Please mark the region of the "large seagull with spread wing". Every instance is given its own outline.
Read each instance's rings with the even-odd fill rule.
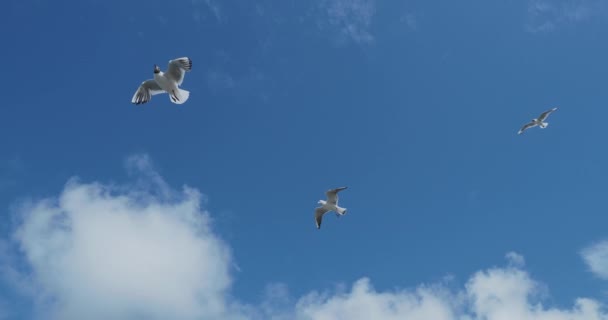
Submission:
[[[190,71],[192,67],[192,62],[190,58],[185,57],[169,60],[167,71],[163,73],[158,66],[154,64],[154,78],[152,79],[145,80],[139,87],[132,98],[131,102],[137,105],[146,103],[151,100],[152,95],[163,93],[168,93],[171,101],[176,104],[182,104],[188,100],[189,96],[189,91],[178,88],[182,83],[186,72]]]
[[[340,188],[331,189],[326,192],[327,201],[323,200],[319,200],[318,203],[322,206],[315,208],[315,218],[317,229],[320,229],[321,224],[323,215],[328,212],[332,211],[336,212],[336,215],[339,216],[346,214],[347,209],[338,206],[338,193],[348,187],[338,187]]]
[[[556,107],[542,113],[537,119],[532,119],[531,122],[530,122],[526,124],[519,130],[518,134],[522,133],[526,130],[533,127],[538,126],[543,129],[547,127],[549,124],[548,122],[544,122],[545,119],[553,112],[557,110],[557,107]]]

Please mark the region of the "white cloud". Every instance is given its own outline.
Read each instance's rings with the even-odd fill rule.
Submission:
[[[511,319],[536,320],[583,320],[608,319],[608,316],[597,301],[581,298],[576,300],[575,305],[570,309],[561,309],[542,306],[539,294],[544,291],[544,287],[531,279],[527,273],[520,269],[508,267],[510,268],[496,268],[476,273],[469,281],[466,286],[466,294],[470,307],[468,314],[462,315],[470,319],[504,320]]]
[[[593,320],[608,319],[608,316],[597,301],[589,299],[577,299],[574,306],[568,309],[561,309],[542,306],[539,297],[543,286],[530,279],[527,273],[518,268],[509,267],[505,268],[495,268],[478,272],[471,277],[463,290],[452,292],[441,286],[432,287],[421,286],[415,290],[405,291],[379,292],[373,289],[366,278],[356,282],[349,293],[341,294],[322,294],[314,293],[301,299],[297,305],[295,319],[313,319],[317,320],[328,319],[398,319],[469,320]]]
[[[210,215],[200,207],[202,194],[187,186],[178,192],[167,185],[146,156],[129,157],[126,163],[132,182],[125,185],[110,185],[97,182],[84,183],[72,178],[58,197],[32,201],[19,207],[16,212],[17,224],[11,244],[21,249],[23,261],[17,263],[12,259],[1,259],[2,270],[13,270],[12,275],[2,274],[24,293],[31,295],[43,319],[226,319],[323,320],[327,319],[496,320],[608,320],[608,316],[599,302],[586,298],[576,299],[573,306],[562,308],[543,305],[548,290],[523,270],[525,262],[523,256],[514,252],[506,253],[507,266],[478,271],[471,276],[463,287],[455,288],[443,283],[421,285],[407,289],[376,290],[368,278],[359,279],[349,288],[341,285],[334,290],[315,291],[298,298],[291,297],[287,284],[273,283],[266,287],[264,301],[255,305],[246,305],[228,296],[232,282],[229,270],[234,263],[228,246],[213,232]],[[607,244],[590,248],[584,256],[605,255]],[[3,243],[0,252],[11,251]]]
[[[379,292],[373,289],[368,279],[361,279],[354,284],[350,292],[344,293],[312,293],[298,301],[292,319],[312,319],[316,320],[333,319],[378,319],[489,320],[593,320],[608,319],[608,315],[597,301],[589,299],[577,299],[573,308],[562,309],[543,306],[541,299],[545,287],[531,279],[525,271],[515,267],[494,268],[477,272],[468,281],[463,290],[451,291],[442,285],[432,286],[422,285],[413,290],[400,290]]]
[[[370,29],[375,12],[375,0],[324,0],[319,4],[323,14],[318,23],[322,29],[327,28],[331,30],[337,31],[338,42],[353,41],[358,44],[368,44],[373,42],[374,38],[371,33]]]
[[[582,250],[581,255],[583,259],[591,271],[598,277],[603,279],[608,280],[608,241],[605,240],[592,245]]]
[[[184,187],[182,191],[172,193],[159,175],[153,170],[147,156],[130,157],[127,162],[132,174],[138,174],[137,183],[129,186],[111,186],[98,183],[82,183],[75,179],[70,180],[57,198],[34,201],[21,207],[17,214],[22,223],[14,235],[14,240],[24,254],[25,260],[31,268],[31,275],[24,274],[23,278],[31,277],[42,314],[48,312],[56,319],[178,319],[227,318],[230,307],[225,295],[230,286],[229,266],[231,260],[229,248],[211,231],[209,214],[200,208],[200,193],[192,188]],[[148,183],[144,189],[144,180]]]
[[[369,280],[365,278],[355,282],[350,292],[340,294],[312,293],[300,299],[296,306],[296,319],[313,319],[317,320],[328,319],[349,319],[353,320],[364,319],[400,319],[423,320],[429,319],[438,320],[455,319],[454,309],[451,305],[452,296],[447,292],[437,289],[422,287],[413,291],[379,292],[373,289]]]
[[[526,24],[526,30],[533,33],[553,31],[561,27],[586,20],[595,15],[599,14],[606,9],[606,2],[602,0],[530,0],[528,4],[528,20]]]

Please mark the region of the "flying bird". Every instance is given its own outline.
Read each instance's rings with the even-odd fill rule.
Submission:
[[[146,103],[151,100],[151,96],[162,93],[168,93],[171,101],[176,104],[182,104],[188,100],[189,96],[189,91],[178,88],[182,83],[186,72],[190,71],[192,67],[192,62],[190,58],[186,57],[182,57],[169,61],[166,73],[162,72],[156,64],[154,66],[154,78],[143,81],[132,98],[131,102],[137,105]]]
[[[544,122],[545,119],[553,112],[557,110],[557,107],[556,107],[542,113],[537,119],[532,119],[531,122],[530,122],[526,124],[519,130],[518,134],[520,134],[524,132],[524,131],[528,129],[536,126],[540,126],[540,128],[546,128],[549,124],[548,122]]]
[[[318,203],[322,206],[315,208],[315,218],[317,229],[320,229],[322,218],[324,214],[330,211],[334,211],[338,217],[347,213],[347,209],[338,206],[338,192],[348,188],[346,187],[338,187],[340,188],[331,189],[326,192],[327,201],[323,200],[319,200]]]

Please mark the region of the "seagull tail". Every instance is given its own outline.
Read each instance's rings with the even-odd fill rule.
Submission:
[[[346,214],[347,210],[348,209],[344,208],[338,207],[337,210],[336,210],[339,215],[343,215]]]
[[[549,124],[548,122],[543,122],[540,124],[540,128],[544,128],[543,129],[547,127]]]
[[[189,91],[178,88],[169,94],[171,102],[172,102],[176,104],[182,104],[184,103],[188,100],[189,96]]]

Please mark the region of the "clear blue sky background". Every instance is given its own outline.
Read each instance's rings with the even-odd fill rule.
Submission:
[[[121,182],[128,178],[121,165],[126,155],[146,152],[158,166],[161,174],[175,188],[187,183],[206,195],[217,233],[229,243],[239,268],[231,293],[244,301],[256,302],[267,282],[286,282],[295,295],[368,276],[379,290],[436,281],[451,273],[460,283],[480,268],[503,264],[505,252],[514,251],[526,257],[526,270],[549,287],[552,303],[568,305],[578,296],[602,297],[607,285],[589,272],[579,254],[581,249],[607,236],[606,136],[608,53],[608,13],[603,3],[556,1],[547,10],[540,1],[370,1],[373,10],[359,7],[343,16],[331,12],[332,1],[112,1],[53,1],[9,0],[0,5],[4,14],[0,22],[2,73],[0,80],[0,184],[1,232],[4,239],[12,232],[10,209],[20,198],[54,196],[74,174],[86,181]],[[158,95],[141,107],[129,103],[140,82],[151,77],[154,63],[165,69],[168,59],[189,56],[194,64],[182,87],[192,93],[187,104],[173,105],[167,95]],[[339,201],[349,212],[342,219],[327,214],[321,231],[314,227],[313,210],[328,188],[347,186]],[[560,109],[549,117],[548,129],[533,128],[518,136],[520,126],[555,105]],[[2,283],[0,297],[27,309],[28,302]]]

